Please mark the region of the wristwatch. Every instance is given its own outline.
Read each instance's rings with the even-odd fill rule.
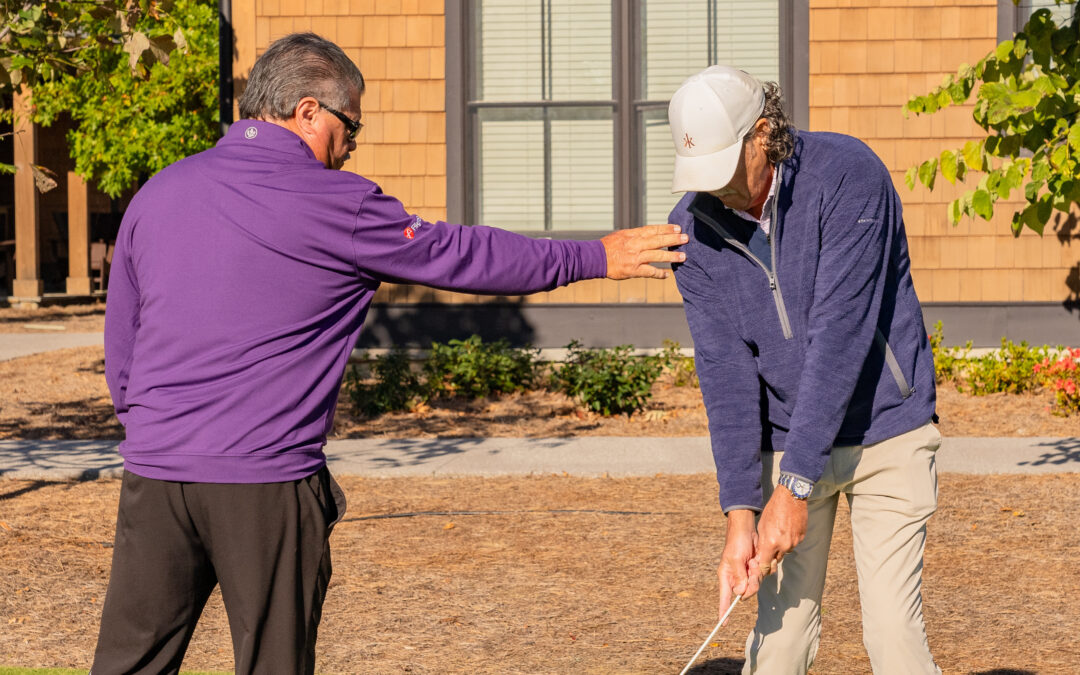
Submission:
[[[813,484],[800,476],[786,472],[781,472],[778,480],[778,484],[787,488],[795,499],[800,500],[807,500],[811,493],[813,488]]]

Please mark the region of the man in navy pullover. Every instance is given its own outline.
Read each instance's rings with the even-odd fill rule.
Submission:
[[[695,345],[696,362],[707,413],[727,534],[719,570],[721,615],[736,596],[758,593],[758,620],[747,641],[745,673],[806,673],[814,660],[820,632],[820,603],[833,524],[840,494],[847,498],[850,508],[866,645],[875,673],[940,673],[929,651],[921,608],[921,572],[927,520],[937,507],[935,453],[942,439],[933,424],[935,393],[932,356],[912,280],[901,205],[886,167],[863,142],[840,134],[796,132],[784,116],[779,88],[733,68],[713,66],[687,79],[671,99],[669,115],[676,152],[673,192],[687,192],[669,217],[689,235],[685,262],[674,268]]]

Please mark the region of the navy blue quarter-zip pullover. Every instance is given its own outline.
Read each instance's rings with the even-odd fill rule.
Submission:
[[[762,508],[761,452],[784,450],[780,468],[814,482],[820,478],[833,446],[872,444],[925,425],[935,413],[934,367],[920,305],[913,286],[901,205],[887,168],[867,146],[853,137],[830,133],[798,132],[793,156],[781,163],[774,215],[764,247],[758,229],[706,193],[687,193],[672,212],[669,221],[681,225],[691,240],[682,247],[688,260],[674,268],[695,346],[696,363],[707,412],[723,510]]]

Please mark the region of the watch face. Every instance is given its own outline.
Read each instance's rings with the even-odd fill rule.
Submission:
[[[812,486],[809,482],[802,480],[796,480],[794,484],[793,494],[802,498],[808,497],[812,490]]]

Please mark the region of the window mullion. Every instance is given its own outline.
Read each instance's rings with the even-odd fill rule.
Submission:
[[[636,113],[632,105],[635,89],[635,59],[640,57],[634,45],[634,30],[638,1],[613,0],[612,25],[613,86],[614,108],[614,169],[615,185],[614,224],[616,228],[630,227],[640,224],[639,190],[637,190],[639,169],[636,126],[634,117]]]

